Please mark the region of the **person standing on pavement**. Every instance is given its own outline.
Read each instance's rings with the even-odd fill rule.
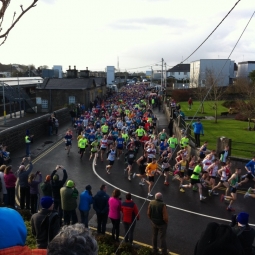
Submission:
[[[47,196],[52,197],[52,191],[51,180],[51,176],[49,175],[47,175],[45,180],[40,186],[41,190],[43,194],[43,196]]]
[[[108,219],[109,207],[108,203],[109,197],[109,196],[106,192],[107,187],[104,183],[103,185],[101,185],[100,189],[94,197],[93,202],[93,207],[96,212],[97,216],[97,233],[100,234],[105,234],[107,219]]]
[[[64,224],[66,225],[70,225],[71,220],[72,222],[72,224],[76,224],[78,221],[76,213],[77,203],[77,198],[79,193],[77,189],[75,188],[75,184],[72,180],[68,180],[66,186],[67,187],[63,187],[60,189],[61,205],[63,210],[64,218]]]
[[[133,235],[136,224],[136,221],[140,219],[140,217],[138,209],[136,205],[132,200],[132,197],[130,193],[127,193],[126,196],[126,200],[122,203],[121,208],[121,209],[123,216],[122,221],[124,226],[125,232],[125,242],[128,243],[128,241],[131,245],[133,242]]]
[[[120,195],[121,193],[119,189],[115,189],[112,194],[112,197],[110,197],[108,202],[109,206],[109,212],[108,217],[109,217],[111,221],[113,226],[112,229],[112,237],[115,241],[119,242],[120,223],[120,221],[121,213],[120,215],[121,209],[121,204]]]
[[[62,220],[63,212],[61,204],[60,189],[62,188],[66,181],[68,177],[67,173],[63,166],[57,165],[55,169],[52,173],[51,175],[51,179],[52,195],[54,199],[54,210],[58,211],[60,220],[60,226],[62,222]],[[58,169],[59,170],[62,169],[63,171],[63,176],[62,180],[59,179],[59,175],[57,173]]]
[[[40,202],[41,204],[42,209],[37,213],[33,214],[31,218],[31,223],[32,233],[36,238],[37,247],[40,249],[47,249],[47,247],[50,241],[57,235],[60,230],[60,224],[58,214],[54,209],[54,201],[52,197],[47,196],[43,197],[42,197]]]
[[[28,131],[27,129],[25,138],[26,152],[26,157],[29,157],[30,155],[30,144],[31,144],[33,140],[31,139],[33,139],[33,135],[30,135],[29,130]]]
[[[200,147],[200,136],[201,134],[204,135],[204,132],[202,123],[201,123],[199,118],[198,117],[197,122],[192,123],[192,126],[194,130],[194,134],[195,138],[196,147]]]
[[[13,208],[15,207],[15,192],[16,182],[17,178],[16,177],[12,171],[12,166],[7,166],[4,171],[4,180],[6,187],[8,199],[7,205]]]
[[[30,210],[30,188],[28,184],[28,177],[32,171],[33,167],[30,156],[26,158],[23,158],[23,159],[20,166],[18,170],[18,174],[20,190],[20,209],[24,209],[26,203],[26,209],[29,210]],[[28,160],[29,164],[29,166],[28,170],[25,169],[25,165],[24,165],[26,160]]]
[[[88,184],[85,188],[85,189],[80,195],[79,209],[81,218],[81,223],[83,223],[84,224],[87,229],[88,227],[88,222],[89,212],[91,208],[91,204],[93,204],[93,198],[91,190],[93,188],[89,185]]]
[[[167,246],[166,241],[166,234],[168,222],[168,215],[166,206],[164,202],[163,201],[163,197],[161,193],[156,193],[155,198],[155,200],[150,201],[147,212],[147,214],[152,224],[153,236],[152,241],[153,251],[156,255],[158,251],[157,241],[158,235],[159,233],[159,238],[160,240],[162,253],[160,254],[164,255],[168,254]]]

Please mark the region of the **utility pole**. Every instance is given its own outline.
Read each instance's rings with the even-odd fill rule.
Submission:
[[[164,86],[166,89],[167,83],[167,75],[166,62],[164,63],[165,67],[165,82]]]
[[[153,70],[151,65],[151,84],[153,80]]]
[[[163,64],[164,60],[162,57],[162,63],[161,68],[162,66],[161,75],[161,89],[162,91],[163,83]]]

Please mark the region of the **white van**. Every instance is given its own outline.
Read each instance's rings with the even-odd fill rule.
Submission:
[[[111,84],[109,85],[106,86],[106,87],[114,92],[118,93],[116,92],[118,92],[118,88],[117,85]]]

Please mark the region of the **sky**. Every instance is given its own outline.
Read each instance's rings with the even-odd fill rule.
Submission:
[[[63,65],[63,70],[67,70],[69,65],[74,66],[79,70],[84,70],[87,66],[90,70],[104,71],[107,65],[117,67],[118,57],[120,71],[137,72],[151,70],[151,65],[154,70],[159,70],[162,57],[169,68],[179,63],[194,51],[218,24],[238,0],[129,0],[39,0],[37,6],[25,14],[10,33],[8,39],[0,48],[0,63],[5,64],[15,63],[28,65],[33,63],[36,67],[47,64],[51,69],[53,65]],[[227,18],[216,31],[197,52],[183,63],[188,63],[200,59],[223,59],[228,58],[230,53],[255,9],[255,0],[241,0]],[[253,17],[241,40],[230,58],[237,63],[244,61],[255,61],[255,17]],[[21,2],[25,9],[33,0],[12,0],[8,10],[2,27],[4,31],[11,22],[14,11],[19,12]]]

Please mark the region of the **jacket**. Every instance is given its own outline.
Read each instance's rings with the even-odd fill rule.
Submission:
[[[29,175],[32,171],[33,170],[33,166],[32,162],[29,162],[29,168],[30,169],[26,170],[19,171],[18,175],[20,188],[21,187],[26,187],[30,186],[28,184],[28,177]]]
[[[40,212],[33,214],[31,218],[31,222],[32,234],[36,237],[37,247],[42,249],[46,249],[48,244],[58,233],[60,229],[60,223],[59,218],[57,214],[51,214],[55,212],[55,211],[50,210],[46,209],[42,209]],[[49,214],[55,215],[55,216],[51,218]],[[46,217],[49,216],[48,218]]]
[[[154,224],[159,225],[167,224],[168,222],[168,216],[166,206],[163,202],[162,200],[156,199],[151,201],[150,201],[147,212],[148,217],[149,217]]]
[[[108,217],[112,219],[120,219],[121,206],[121,202],[119,198],[110,197],[108,201],[109,206],[109,210]]]
[[[48,182],[47,181],[43,182],[40,186],[41,190],[42,190],[43,196],[48,196],[52,197],[52,187],[49,181]]]
[[[91,205],[93,202],[93,197],[89,194],[88,190],[84,190],[86,191],[83,191],[80,195],[79,210],[84,211],[89,211],[91,209]]]
[[[53,178],[54,175],[56,174],[57,170],[54,170],[51,175],[52,194],[54,199],[56,199],[60,200],[60,190],[63,186],[65,183],[67,179],[68,178],[67,173],[65,169],[63,169],[63,178],[62,180],[58,180],[54,181]]]
[[[4,179],[6,186],[6,188],[12,188],[16,186],[16,182],[17,178],[14,174],[13,172],[9,172],[8,174],[4,174]]]
[[[138,209],[135,203],[131,200],[125,200],[122,204],[121,209],[123,216],[122,220],[123,222],[131,224],[137,215],[137,220],[141,219],[140,218],[140,216],[138,212]]]
[[[203,127],[203,125],[199,122],[194,122],[196,123],[192,123],[192,127],[194,128],[194,133],[197,134],[204,134]]]
[[[62,209],[65,211],[71,211],[76,209],[77,208],[77,204],[78,190],[75,188],[66,187],[62,187],[60,190],[61,202]]]
[[[108,214],[109,210],[108,199],[109,201],[109,195],[107,195],[105,191],[101,191],[101,190],[97,192],[98,193],[94,196],[93,203],[93,207],[97,214]]]
[[[30,183],[29,184],[30,190],[30,194],[39,194],[38,186],[42,181],[42,176],[40,173],[39,178],[39,180],[38,181],[34,180]],[[38,176],[37,174],[35,178]]]

